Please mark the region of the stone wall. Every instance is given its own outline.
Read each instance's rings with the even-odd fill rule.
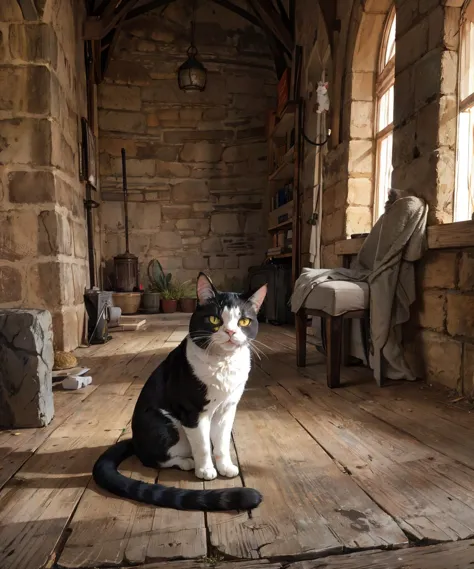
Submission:
[[[446,385],[463,393],[470,397],[474,397],[474,249],[429,251],[424,260],[419,264],[417,273],[418,295],[417,304],[412,312],[412,320],[406,328],[406,344],[408,348],[409,361],[420,377]]]
[[[81,342],[83,323],[83,293],[87,279],[87,244],[83,202],[83,185],[79,181],[78,164],[79,117],[86,114],[83,46],[81,37],[84,14],[82,4],[69,0],[49,0],[41,3],[38,21],[25,21],[16,0],[7,0],[0,5],[0,179],[0,305],[5,308],[20,307],[50,310],[53,316],[55,345],[63,349],[73,349]]]
[[[448,223],[453,220],[453,204],[455,181],[457,107],[457,73],[458,61],[460,9],[448,6],[444,0],[418,2],[407,0],[397,2],[397,36],[394,133],[393,165],[394,169],[392,181],[394,187],[413,190],[430,203],[429,224]]]
[[[366,175],[364,161],[366,150],[357,141],[350,146],[351,141],[358,138],[358,134],[350,131],[351,118],[347,111],[351,98],[353,77],[348,61],[352,59],[357,25],[360,20],[360,3],[356,2],[353,10],[352,2],[337,2],[336,13],[342,30],[334,36],[332,47],[322,13],[311,0],[299,0],[296,4],[296,30],[297,42],[303,47],[303,78],[302,93],[306,98],[306,116],[305,133],[312,139],[316,139],[315,96],[307,91],[309,80],[315,85],[323,68],[326,68],[331,108],[326,121],[331,133],[326,149],[323,167],[321,250],[321,264],[325,267],[338,267],[339,261],[334,251],[335,242],[351,234],[365,231],[367,226],[367,212],[370,208],[357,209],[372,199],[370,187],[362,185],[360,178],[366,176],[371,181],[372,174]],[[303,179],[305,186],[302,244],[303,266],[308,263],[310,228],[306,223],[312,209],[311,182],[317,172],[314,163],[316,151],[306,143],[305,148],[306,159],[303,170]],[[328,64],[323,66],[324,56],[328,52]]]
[[[130,21],[122,31],[104,83],[99,89],[100,163],[104,241],[103,253],[109,274],[112,256],[124,251],[121,163],[120,150],[126,148],[130,206],[131,252],[139,256],[143,286],[147,285],[146,268],[150,258],[157,258],[179,280],[195,278],[198,270],[208,271],[219,286],[241,288],[249,266],[262,262],[266,246],[266,225],[262,209],[267,177],[267,146],[265,140],[265,123],[268,109],[273,108],[276,91],[276,79],[272,60],[262,33],[240,17],[210,1],[198,3],[196,41],[200,58],[208,70],[208,85],[203,93],[183,93],[178,88],[176,71],[185,58],[188,46],[191,3],[180,0],[167,7]]]
[[[458,35],[462,0],[396,0],[397,28],[393,161],[392,186],[409,190],[426,199],[430,206],[429,224],[452,223],[455,181]],[[332,57],[331,113],[329,118],[333,131],[325,160],[322,231],[323,266],[340,266],[341,260],[334,255],[334,242],[355,233],[370,230],[374,187],[375,150],[373,140],[373,119],[375,111],[375,75],[383,25],[391,4],[388,0],[346,1],[339,0],[336,13],[341,21],[341,32],[334,34]],[[412,311],[412,318],[405,329],[404,339],[408,357],[417,373],[429,381],[440,382],[474,398],[474,248],[429,251],[417,268],[417,302]],[[318,30],[322,24],[310,0],[298,0],[297,5],[298,16],[297,41],[304,47],[305,65],[314,46],[315,28],[324,45],[329,40]],[[306,198],[303,222],[309,215],[311,202]]]
[[[452,223],[456,166],[456,147],[459,26],[462,1],[419,2],[407,1],[397,6],[397,46],[395,95],[394,170],[392,182],[395,187],[412,190],[430,203],[429,224]],[[430,251],[417,270],[418,302],[412,314],[412,320],[406,330],[406,344],[414,367],[422,377],[447,385],[470,397],[474,397],[474,272],[473,250],[464,248],[441,251]]]

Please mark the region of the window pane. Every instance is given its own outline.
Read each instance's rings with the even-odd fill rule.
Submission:
[[[466,20],[462,27],[461,34],[461,52],[460,97],[461,101],[463,100],[474,92],[474,24]]]
[[[391,186],[392,164],[392,151],[393,133],[390,133],[382,139],[378,141],[377,150],[378,159],[377,182],[376,209],[375,214],[377,220],[384,212],[385,203],[388,197],[388,192]]]
[[[454,216],[454,221],[470,220],[473,212],[473,204],[474,162],[473,158],[474,146],[474,107],[471,108],[465,112],[460,113],[459,119],[458,136],[457,177]]]
[[[392,86],[380,97],[378,107],[378,117],[377,132],[381,131],[386,127],[393,122],[394,102],[394,86]]]
[[[386,66],[389,61],[395,56],[395,44],[396,22],[396,17],[394,17],[389,31],[387,40],[385,56],[384,57],[384,66]]]

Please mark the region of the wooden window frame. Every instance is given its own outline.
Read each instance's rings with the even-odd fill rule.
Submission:
[[[458,74],[458,91],[459,95],[458,108],[456,167],[456,174],[453,215],[453,222],[462,222],[472,219],[474,212],[474,84],[474,0],[466,5],[461,17],[460,28],[459,61]],[[461,139],[462,125],[462,120],[467,120],[467,140]],[[460,163],[461,152],[465,153],[465,157],[468,161],[467,165]],[[471,27],[466,38],[466,31],[467,26]],[[459,197],[461,188],[463,189],[463,196]],[[468,210],[464,213],[466,203]],[[467,43],[468,53],[465,51]],[[465,186],[467,178],[467,189]]]
[[[379,54],[378,72],[375,91],[376,95],[375,123],[374,127],[375,133],[375,151],[376,155],[375,174],[375,182],[373,212],[373,221],[376,222],[380,216],[379,211],[383,205],[381,204],[382,198],[380,192],[380,188],[382,171],[381,167],[382,151],[382,146],[385,139],[393,136],[394,125],[392,115],[392,121],[379,130],[380,112],[381,101],[383,97],[395,84],[395,51],[391,59],[385,64],[385,59],[391,30],[396,18],[396,11],[394,5],[389,12],[384,27],[383,34]],[[386,169],[384,168],[383,174],[386,175]]]

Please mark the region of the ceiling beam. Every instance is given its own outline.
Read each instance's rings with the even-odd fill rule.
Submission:
[[[330,47],[333,53],[334,47],[334,32],[338,31],[337,8],[337,3],[332,0],[319,0],[319,4],[327,30]]]
[[[146,4],[138,7],[132,10],[127,14],[126,19],[128,20],[132,19],[157,8],[161,7],[165,7],[176,0],[152,0]]]
[[[96,17],[101,17],[103,14],[106,8],[112,0],[101,0],[100,4],[98,5],[96,9],[94,9],[94,4],[95,6],[94,0],[92,0],[91,5],[92,3],[92,8],[88,11],[88,15],[92,15]]]
[[[285,25],[290,32],[293,38],[293,31],[290,19],[282,0],[276,0],[276,5],[280,14],[281,17]]]
[[[84,30],[84,40],[99,40],[103,38],[115,28],[126,16],[133,8],[137,4],[139,0],[113,0],[105,9],[102,17],[98,18],[88,18],[85,23]]]
[[[251,23],[256,26],[262,27],[262,21],[246,10],[235,4],[229,0],[213,0],[213,2],[237,14]]]
[[[294,42],[290,31],[286,26],[270,0],[252,0],[251,6],[267,27],[268,27],[290,55],[292,54]]]
[[[34,0],[17,0],[20,8],[22,12],[24,19],[30,21],[34,21],[39,19],[37,8]]]

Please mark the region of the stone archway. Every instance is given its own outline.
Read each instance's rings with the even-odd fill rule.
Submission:
[[[346,57],[348,67],[345,84],[346,88],[346,95],[344,103],[343,136],[348,141],[348,180],[346,226],[347,235],[356,232],[369,231],[372,226],[372,211],[374,199],[374,185],[376,160],[375,153],[374,126],[376,107],[376,82],[382,38],[387,17],[393,5],[393,0],[367,0],[363,8],[359,2],[354,3],[351,26],[348,39]]]

